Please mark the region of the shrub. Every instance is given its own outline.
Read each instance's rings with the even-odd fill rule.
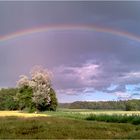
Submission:
[[[9,88],[5,89],[1,89],[0,92],[0,110],[17,110],[18,108],[18,104],[16,100],[15,101],[15,96],[18,90],[15,88]]]
[[[136,115],[129,115],[131,116],[123,115],[96,115],[93,114],[89,115],[87,118],[86,116],[86,120],[100,121],[109,122],[124,123],[125,123],[140,124],[140,116]]]

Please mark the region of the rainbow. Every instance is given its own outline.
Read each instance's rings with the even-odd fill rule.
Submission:
[[[75,30],[73,31],[77,30],[78,32],[78,30],[83,31],[91,31],[105,33],[114,35],[126,38],[132,40],[139,42],[140,42],[140,36],[137,36],[128,32],[121,31],[108,28],[99,27],[94,25],[60,25],[54,26],[50,25],[52,26],[45,26],[33,28],[28,29],[19,31],[14,33],[3,36],[0,36],[0,42],[3,42],[14,39],[26,36],[38,33],[53,31],[64,31]]]

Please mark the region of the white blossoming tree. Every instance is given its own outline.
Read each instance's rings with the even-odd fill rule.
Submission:
[[[36,66],[31,70],[30,75],[31,73],[31,78],[29,78],[26,76],[22,75],[17,83],[17,87],[19,88],[19,92],[17,95],[17,99],[19,102],[20,109],[28,108],[32,109],[33,108],[41,111],[48,110],[56,110],[57,105],[57,101],[55,93],[53,89],[52,88],[51,81],[50,79],[52,74],[48,70],[44,69],[40,66]]]

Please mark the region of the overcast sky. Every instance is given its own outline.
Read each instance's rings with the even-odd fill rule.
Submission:
[[[133,2],[127,1],[123,2],[119,1],[114,2],[108,1],[109,2],[101,1],[100,2],[92,1],[87,2],[81,1],[72,1],[68,2],[64,1],[60,2],[55,1],[49,2],[50,1],[34,2],[21,2],[17,1],[13,2],[4,1],[0,1],[0,87],[11,87],[16,86],[16,82],[20,75],[24,74],[28,75],[31,69],[35,65],[41,65],[53,72],[53,76],[52,83],[57,93],[58,101],[61,102],[72,102],[78,100],[86,101],[113,100],[137,98],[140,98],[140,1]],[[2,40],[3,37],[12,35],[16,33],[35,28],[37,29],[41,27],[48,27],[53,26],[54,30],[33,33],[18,37]],[[101,28],[101,31],[88,28],[92,26]],[[58,30],[55,30],[58,26],[62,27]],[[70,28],[74,26],[74,30]]]

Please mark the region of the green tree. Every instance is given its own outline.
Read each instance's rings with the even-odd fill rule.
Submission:
[[[49,110],[54,111],[56,110],[58,103],[56,96],[56,94],[53,88],[51,88],[49,93],[50,95],[51,100],[49,105],[48,108]]]
[[[18,92],[16,96],[16,97],[18,104],[20,110],[22,110],[26,108],[30,109],[29,110],[29,111],[33,109],[34,107],[35,109],[35,106],[32,100],[33,92],[31,87],[27,86],[22,86],[24,87],[19,88]]]
[[[9,88],[5,89],[1,89],[0,92],[0,110],[17,110],[18,108],[18,104],[15,99],[15,96],[17,92],[17,89],[15,88]]]
[[[57,104],[56,94],[52,88],[50,77],[50,75],[49,71],[46,70],[41,67],[35,67],[31,72],[31,79],[30,79],[26,76],[22,75],[18,82],[17,83],[19,91],[19,92],[17,95],[17,99],[19,102],[20,109],[28,108],[31,109],[35,108],[35,109],[40,111],[51,110],[56,110]]]

